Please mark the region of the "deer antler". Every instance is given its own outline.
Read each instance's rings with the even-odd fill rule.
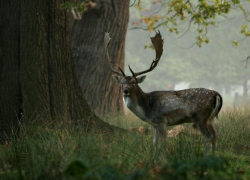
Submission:
[[[129,67],[130,70],[133,76],[134,77],[135,77],[142,74],[152,71],[157,65],[160,60],[163,50],[163,40],[159,30],[158,29],[158,33],[156,33],[155,37],[151,37],[151,41],[154,47],[156,53],[156,57],[155,60],[153,60],[149,69],[147,70],[135,73],[132,70],[130,66]]]
[[[111,67],[112,72],[118,74],[122,76],[127,76],[125,74],[119,66],[119,68],[121,72],[121,73],[117,71],[112,68],[113,62],[113,60],[112,62],[109,56],[108,47],[108,46],[111,39],[109,35],[110,34],[106,32],[105,35],[104,40],[105,50],[107,54],[108,59],[110,64],[110,69]]]

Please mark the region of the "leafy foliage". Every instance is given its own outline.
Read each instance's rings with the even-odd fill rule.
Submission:
[[[224,1],[218,0],[209,1],[205,0],[173,0],[169,1],[161,0],[152,0],[151,4],[140,1],[134,5],[140,13],[140,19],[133,22],[134,27],[131,29],[142,29],[146,30],[151,31],[155,30],[161,26],[166,26],[171,33],[179,34],[180,30],[180,25],[185,23],[189,24],[186,31],[190,30],[192,24],[196,30],[197,35],[196,39],[196,43],[199,48],[205,43],[209,43],[211,41],[207,36],[208,28],[211,26],[217,26],[220,19],[227,17],[228,13],[235,9],[240,9],[248,22],[250,21],[249,14],[242,3],[248,3],[237,0],[228,0]],[[245,24],[244,26],[243,24],[241,33],[245,35],[246,37],[250,35]],[[234,42],[234,46],[238,43]]]

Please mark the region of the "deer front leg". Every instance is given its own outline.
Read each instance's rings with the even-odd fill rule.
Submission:
[[[166,125],[164,124],[160,124],[154,127],[153,128],[153,140],[155,151],[155,156],[156,158],[159,154],[159,146],[158,144],[160,139],[160,146],[163,150],[164,156],[165,161],[167,161],[167,153],[166,144],[167,146],[166,139],[167,136],[166,131]]]
[[[165,124],[160,124],[159,127],[159,134],[161,143],[161,147],[163,150],[163,154],[165,162],[167,162],[167,129]]]
[[[159,137],[159,129],[158,131],[157,127],[152,127],[153,129],[153,139],[154,149],[155,155],[154,159],[157,157],[159,152],[158,153],[159,149],[158,147]]]

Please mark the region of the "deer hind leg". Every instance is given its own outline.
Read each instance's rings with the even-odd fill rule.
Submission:
[[[207,122],[197,121],[199,122],[195,121],[195,125],[201,133],[206,139],[206,145],[205,149],[204,156],[208,156],[209,154],[209,152],[211,148],[211,142],[213,135],[212,137],[212,132],[211,134],[209,127],[208,129],[208,125]]]
[[[216,131],[215,130],[214,125],[213,127],[213,122],[211,121],[209,125],[208,123],[208,127],[210,131],[212,134],[212,140],[211,138],[212,144],[212,156],[216,155],[215,154],[215,153],[217,146],[217,141],[218,135]]]

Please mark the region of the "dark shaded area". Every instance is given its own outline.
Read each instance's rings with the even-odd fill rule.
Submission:
[[[27,123],[49,124],[55,122],[64,122],[77,124],[79,122],[87,127],[87,131],[93,129],[94,126],[99,131],[113,131],[115,128],[102,121],[93,114],[84,97],[75,75],[71,53],[69,29],[67,13],[60,9],[61,0],[49,1],[39,1],[26,0],[22,1],[12,1],[8,3],[1,1],[0,32],[0,83],[1,87],[0,92],[0,136],[2,140],[6,140],[11,134],[15,133],[18,125],[21,120]]]

